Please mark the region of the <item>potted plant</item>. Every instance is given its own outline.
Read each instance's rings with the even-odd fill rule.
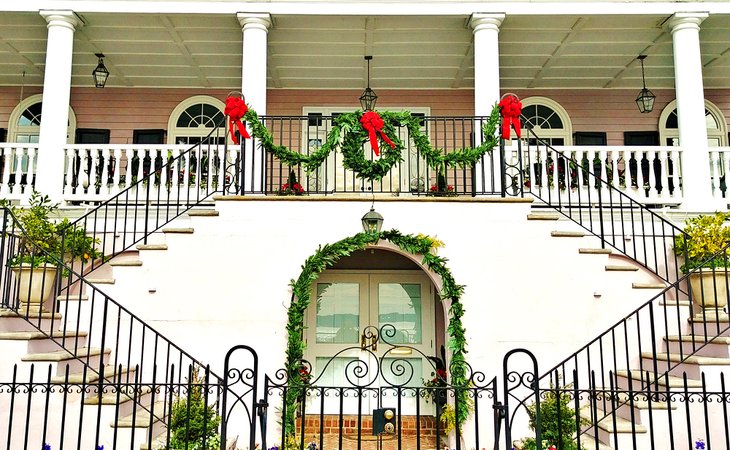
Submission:
[[[554,390],[551,386],[551,390],[545,391],[540,402],[539,411],[536,403],[531,404],[526,407],[529,420],[529,428],[534,431],[537,427],[539,422],[541,443],[543,449],[560,450],[582,450],[583,446],[578,446],[576,439],[577,424],[582,426],[588,423],[585,419],[577,417],[576,411],[569,405],[573,402],[573,397],[564,390]],[[531,437],[514,443],[514,448],[524,450],[539,450],[536,438]]]
[[[74,227],[68,219],[56,220],[59,203],[53,203],[48,196],[33,192],[30,198],[28,207],[23,208],[11,205],[5,200],[0,201],[0,206],[8,208],[16,219],[21,229],[10,225],[14,232],[17,245],[9,258],[7,263],[16,277],[18,297],[21,306],[30,309],[44,309],[46,300],[51,296],[55,283],[59,263],[71,264],[79,259],[85,262],[101,257],[102,253],[95,248],[99,240],[87,235],[84,227]]]
[[[290,170],[287,183],[283,184],[278,192],[278,195],[283,196],[293,195],[300,196],[305,193],[303,186],[297,181],[296,175],[294,171]]]
[[[191,373],[187,388],[187,395],[179,395],[171,407],[169,429],[169,444],[163,448],[172,449],[180,449],[203,450],[203,444],[206,449],[220,449],[220,436],[217,431],[221,418],[213,406],[207,404],[203,389],[208,389],[204,378],[200,373],[200,369],[196,368]]]
[[[704,310],[696,315],[701,318],[726,316],[723,309],[727,304],[727,297],[728,259],[730,252],[727,247],[730,242],[730,229],[725,222],[730,219],[730,212],[717,212],[712,215],[699,215],[686,221],[684,230],[684,234],[675,237],[675,254],[684,257],[684,264],[679,268],[683,273],[687,273],[692,296],[696,304]]]

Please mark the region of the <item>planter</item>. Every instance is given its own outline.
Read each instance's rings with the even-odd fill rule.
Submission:
[[[40,310],[47,311],[50,304],[49,299],[53,293],[57,271],[56,266],[46,264],[34,268],[28,265],[24,266],[10,267],[16,279],[16,288],[17,296],[21,309],[24,309],[36,311]]]
[[[689,282],[694,302],[698,306],[703,309],[695,314],[695,319],[709,318],[713,319],[727,316],[723,309],[727,306],[728,288],[728,278],[730,274],[726,268],[719,268],[714,270],[710,269],[702,269],[689,275]]]

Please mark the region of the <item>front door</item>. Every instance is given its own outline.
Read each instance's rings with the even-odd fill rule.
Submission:
[[[376,271],[358,272],[331,271],[322,275],[314,285],[313,300],[307,311],[307,329],[305,335],[307,350],[305,358],[312,363],[313,378],[318,386],[368,386],[376,389],[394,385],[420,386],[432,371],[430,362],[421,355],[434,355],[434,328],[433,289],[429,279],[420,271],[380,272]],[[391,332],[377,338],[377,346],[372,332],[385,326]],[[375,405],[362,404],[365,410]],[[390,364],[397,360],[403,364]]]

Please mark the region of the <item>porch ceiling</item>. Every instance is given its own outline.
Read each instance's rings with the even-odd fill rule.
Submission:
[[[269,35],[269,86],[279,88],[362,89],[366,82],[365,54],[373,54],[371,86],[375,89],[422,88],[473,88],[473,40],[466,16],[421,17],[305,16],[275,16]],[[614,16],[507,16],[500,33],[500,64],[503,89],[534,88],[641,88],[641,72],[636,56],[643,53],[649,55],[645,61],[647,84],[650,89],[673,88],[674,82],[671,35],[661,27],[667,17],[654,15]],[[241,43],[242,35],[238,20],[232,15],[90,14],[82,15],[85,25],[75,33],[74,51],[73,86],[92,86],[91,73],[97,62],[94,53],[106,53],[105,62],[111,73],[108,86],[148,87],[196,87],[235,88],[240,85]],[[43,81],[47,32],[45,21],[36,13],[5,13],[0,16],[0,85],[40,85]],[[727,87],[730,83],[730,16],[713,15],[702,24],[701,40],[706,88]]]

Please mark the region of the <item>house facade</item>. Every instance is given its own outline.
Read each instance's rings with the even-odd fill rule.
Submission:
[[[83,277],[69,284],[59,305],[69,303],[69,293],[91,301],[65,310],[97,346],[109,348],[113,367],[146,363],[139,378],[160,381],[152,367],[190,359],[223,376],[228,349],[239,344],[253,347],[258,356],[260,382],[284,366],[291,373],[292,335],[301,342],[307,369],[322,386],[347,385],[352,363],[379,374],[381,386],[410,386],[431,380],[436,359],[446,366],[463,355],[471,369],[506,383],[504,357],[516,347],[536,353],[542,373],[557,364],[569,376],[564,360],[597,343],[612,348],[615,371],[640,361],[655,332],[643,314],[632,315],[647,304],[663,306],[663,334],[681,333],[694,313],[672,248],[684,218],[727,208],[725,169],[730,164],[730,2],[234,2],[29,0],[0,6],[0,197],[24,204],[35,189],[62,203],[64,212],[98,237],[110,259],[99,267],[75,267]],[[340,152],[331,152],[318,165],[292,164],[267,145],[257,122],[276,145],[309,157],[332,143],[342,149],[348,130],[339,128],[349,113],[359,114],[364,87],[378,93],[375,111],[408,112],[419,121],[415,129],[396,125],[392,135],[401,142],[399,160],[383,177],[361,177]],[[476,147],[491,137],[483,131],[496,104],[511,93],[521,101],[522,135],[491,132],[506,139],[465,166],[434,167],[413,137],[418,130],[444,155]],[[27,449],[54,440],[72,446],[116,442],[118,426],[64,436],[64,427],[45,416],[43,403],[18,403],[51,425],[41,438],[0,415],[0,442]],[[243,98],[259,122],[243,119],[252,137],[237,138],[225,112],[229,98]],[[17,336],[0,341],[10,357],[0,373],[12,377],[12,363],[27,371],[29,348]],[[283,442],[284,434],[272,418],[270,428],[250,434],[251,421],[229,427],[245,441]],[[384,230],[399,230],[363,242],[361,217],[372,208],[384,217]],[[493,428],[491,415],[483,412],[461,425],[469,449],[481,430]],[[391,404],[373,399],[339,403],[340,416]],[[676,431],[684,439],[722,439],[723,427]],[[120,449],[159,441],[161,430],[124,437]],[[161,362],[149,335],[179,349],[180,358]],[[594,337],[623,326],[624,353]],[[385,347],[405,361],[411,375],[383,367]],[[653,97],[652,109],[641,113],[636,95],[648,87]],[[302,400],[312,415],[332,408],[328,400]],[[332,247],[349,246],[316,270],[313,262]],[[107,327],[108,310],[96,298],[119,305],[119,320]],[[298,316],[299,279],[313,299]],[[92,72],[103,64],[110,74],[104,85],[95,88]],[[413,399],[398,405],[403,415],[413,416],[423,404]],[[482,432],[482,446],[500,444],[500,435]],[[378,162],[372,144],[361,141],[368,162]],[[726,333],[726,316],[716,320],[717,336]],[[527,420],[514,425],[515,435],[527,434]],[[450,286],[464,285],[464,293],[448,296]],[[670,313],[665,306],[673,302],[687,311]],[[461,326],[466,330],[462,348],[455,338]],[[712,374],[730,373],[716,360]],[[284,408],[286,392],[270,403]],[[575,356],[575,370],[591,368]],[[325,448],[342,448],[341,444],[319,441]],[[95,415],[114,422],[113,411]],[[426,248],[405,244],[408,235]],[[713,409],[704,422],[718,423]]]

